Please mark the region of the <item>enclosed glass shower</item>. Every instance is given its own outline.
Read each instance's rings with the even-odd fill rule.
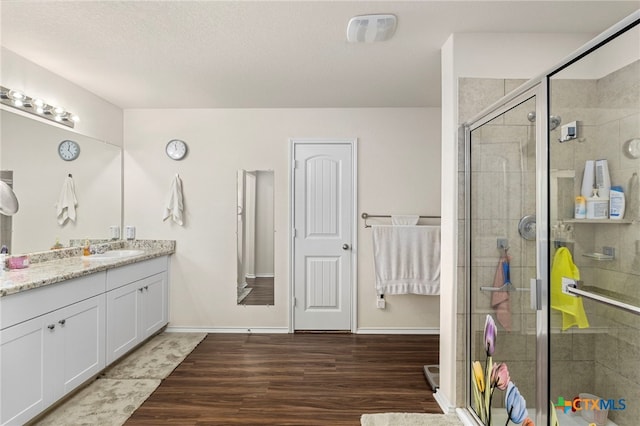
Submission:
[[[640,27],[637,13],[602,35],[551,72],[520,86],[518,80],[466,79],[459,84],[461,107],[469,109],[477,93],[508,92],[507,96],[465,124],[464,193],[465,271],[466,321],[465,394],[471,416],[479,424],[636,426],[640,421],[640,187]],[[618,189],[624,194],[624,207],[616,197]]]

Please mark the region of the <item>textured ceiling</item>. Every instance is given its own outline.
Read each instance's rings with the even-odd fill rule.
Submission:
[[[598,33],[638,9],[639,1],[408,1],[58,1],[2,0],[0,13],[2,46],[48,69],[123,108],[292,107],[403,107],[440,105],[440,47],[451,33],[487,32],[554,33]],[[390,41],[372,44],[348,44],[345,39],[347,22],[353,15],[390,12],[398,16],[398,29]]]

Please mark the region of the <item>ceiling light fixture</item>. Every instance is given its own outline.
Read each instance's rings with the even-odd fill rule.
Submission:
[[[19,91],[0,86],[0,103],[59,123],[74,129],[75,123],[79,121],[78,116],[67,111],[61,107],[48,104],[40,98],[31,97]]]
[[[350,19],[347,28],[347,41],[352,43],[359,42],[375,42],[389,40],[395,32],[397,24],[397,19],[395,15],[391,14],[374,14],[372,15],[366,15],[356,16]]]

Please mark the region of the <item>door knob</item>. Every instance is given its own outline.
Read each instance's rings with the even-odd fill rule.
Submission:
[[[342,249],[345,250],[349,250],[350,247],[348,243],[347,245],[346,243],[342,245]]]

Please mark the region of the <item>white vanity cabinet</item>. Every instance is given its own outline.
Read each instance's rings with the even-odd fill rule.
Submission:
[[[103,272],[0,298],[0,359],[1,363],[0,424],[5,425],[23,424],[75,388],[100,372],[105,366],[105,273]]]
[[[168,321],[168,288],[167,273],[168,257],[161,257],[107,271],[106,316],[106,361],[108,365],[128,352],[148,337],[160,330]]]

